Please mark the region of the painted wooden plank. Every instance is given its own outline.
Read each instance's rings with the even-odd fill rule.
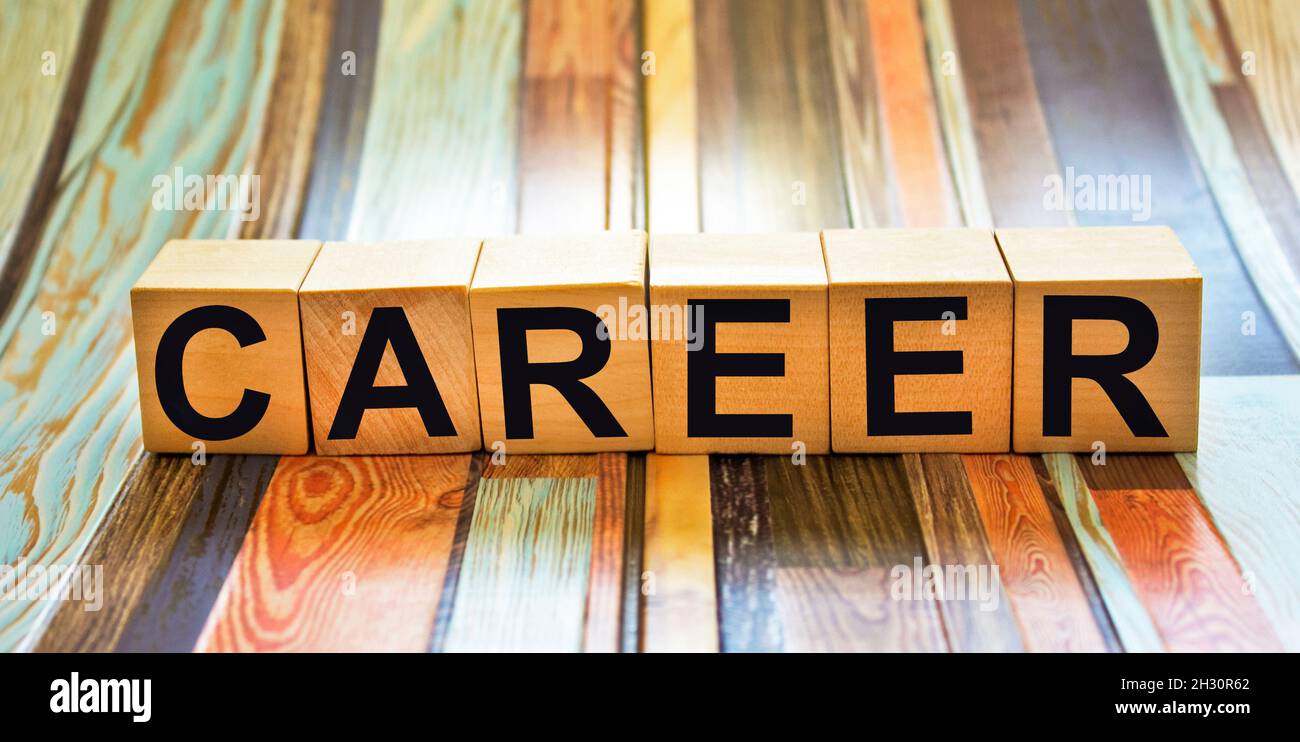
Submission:
[[[1024,227],[1069,225],[1069,212],[1063,211],[1044,208],[1045,179],[1060,172],[1040,104],[1015,0],[997,0],[976,4],[957,2],[950,5],[963,81],[994,225]]]
[[[665,233],[694,232],[699,230],[699,163],[697,129],[696,69],[693,0],[643,0],[642,24],[646,52],[642,64],[647,73],[644,82],[644,105],[648,226],[652,231]]]
[[[866,4],[855,0],[825,0],[825,13],[839,126],[840,153],[845,180],[846,198],[852,224],[861,227],[889,226],[898,223],[897,207],[888,183],[888,162],[883,143],[883,122],[879,104],[870,28]]]
[[[470,455],[429,457],[282,457],[216,605],[196,645],[196,651],[279,651],[366,650],[423,651],[428,645],[450,544],[469,470]]]
[[[1293,191],[1300,194],[1300,112],[1294,92],[1300,85],[1300,68],[1296,67],[1300,54],[1300,7],[1287,0],[1219,0],[1218,4],[1222,17],[1226,17],[1235,52],[1226,55],[1239,71],[1250,61],[1252,74],[1243,75],[1258,104],[1259,113]]]
[[[582,627],[591,557],[592,529],[598,479],[594,477],[561,479],[506,477],[484,479],[479,485],[472,524],[458,586],[455,611],[448,632],[446,651],[578,651],[582,646]]]
[[[614,55],[613,4],[608,0],[558,0],[528,3],[521,103],[519,184],[521,208],[519,230],[540,233],[563,231],[590,232],[604,229],[607,219],[607,164]]]
[[[367,0],[334,0],[329,50],[324,60],[324,87],[316,123],[314,147],[307,195],[296,234],[303,239],[338,240],[346,237],[355,198],[370,101],[374,88],[381,6]]]
[[[514,224],[516,139],[523,12],[517,0],[430,3],[417,0],[386,0],[383,8],[374,83],[363,148],[364,153],[348,236],[353,239],[394,239],[510,232]]]
[[[611,230],[646,229],[645,147],[642,109],[643,89],[641,25],[642,13],[640,0],[615,0],[611,9],[612,57],[610,69],[607,179],[606,228]]]
[[[726,652],[750,652],[779,651],[783,649],[782,627],[776,604],[777,582],[777,565],[772,533],[763,458],[750,456],[712,456],[710,460],[710,476],[714,551],[716,555],[721,649]]]
[[[1258,374],[1295,372],[1297,362],[1280,328],[1285,316],[1272,317],[1244,268],[1238,252],[1261,249],[1235,244],[1220,215],[1234,205],[1218,203],[1210,188],[1219,188],[1212,161],[1198,163],[1185,144],[1191,126],[1201,126],[1181,114],[1167,72],[1149,10],[1144,4],[1112,0],[1089,0],[1080,3],[1044,5],[1021,1],[1020,12],[1036,83],[1059,163],[1079,176],[1133,176],[1150,181],[1142,190],[1149,195],[1149,222],[1168,224],[1176,230],[1205,277],[1203,317],[1202,373]],[[1132,225],[1146,207],[1132,199],[1115,205],[1143,208],[1099,210],[1075,209],[1074,219],[1083,226]],[[1243,334],[1243,312],[1251,312],[1255,318],[1255,335]]]
[[[648,652],[715,652],[719,650],[718,598],[715,585],[710,500],[709,462],[707,456],[671,456],[650,454],[646,456],[644,526],[644,546],[641,650]]]
[[[139,452],[135,381],[126,304],[127,291],[162,242],[172,236],[215,236],[232,233],[238,223],[234,211],[160,211],[151,204],[154,178],[181,166],[187,174],[239,173],[246,167],[256,140],[272,76],[282,16],[279,7],[252,2],[233,9],[220,2],[176,11],[152,3],[148,13],[129,2],[111,7],[98,56],[115,62],[95,67],[45,231],[1,330],[0,413],[8,422],[0,435],[4,461],[0,465],[0,559],[9,563],[77,564]],[[0,649],[18,648],[53,611],[55,603],[10,602],[0,607]],[[41,334],[42,314],[51,311],[59,326],[55,335]]]
[[[1093,617],[1089,604],[1041,490],[1030,457],[1003,455],[961,457],[987,534],[990,549],[1000,569],[1000,574],[1020,626],[1026,648],[1032,651],[1103,651],[1107,647]]]
[[[956,34],[948,0],[921,0],[922,17],[937,109],[964,223],[970,226],[992,227],[993,221],[986,193],[977,139],[974,132],[973,117],[958,56]]]
[[[591,560],[587,590],[582,649],[586,652],[617,652],[621,646],[623,571],[627,486],[628,455],[622,454],[601,454],[595,457],[598,475],[592,527]]]
[[[1051,472],[1043,456],[1029,457],[1040,490],[1075,576],[1086,599],[1095,626],[1100,634],[1106,650],[1110,652],[1118,652],[1124,649],[1097,581],[1080,541],[1080,535],[1075,532]],[[1072,459],[1069,466],[1073,472]]]
[[[938,120],[931,89],[919,10],[915,1],[870,0],[867,4],[879,100],[903,225],[956,226],[961,222],[952,183],[943,153]]]
[[[627,485],[624,524],[624,553],[623,566],[620,653],[636,653],[639,648],[642,623],[641,590],[644,571],[644,535],[646,483],[646,454],[636,454],[627,456],[626,475]]]
[[[1300,498],[1295,483],[1300,480],[1300,376],[1279,377],[1213,377],[1202,379],[1200,445],[1196,454],[1178,454],[1178,460],[1241,567],[1247,592],[1252,592],[1288,652],[1300,650],[1300,576],[1293,567],[1300,555]]]
[[[930,562],[946,576],[950,571],[956,580],[963,572],[986,580],[988,597],[972,601],[968,588],[966,600],[942,600],[939,604],[950,647],[954,651],[1023,651],[1024,646],[1017,623],[999,573],[984,578],[984,572],[995,564],[961,456],[936,454],[930,455],[907,454],[902,457]]]
[[[113,648],[120,652],[191,652],[217,600],[279,460],[273,456],[213,456],[198,476],[197,492],[188,505],[173,548],[167,557],[156,562],[155,574],[138,599]],[[148,497],[130,497],[131,491],[123,494],[123,503],[149,502]],[[146,456],[137,476],[156,470]],[[168,492],[167,501],[179,500],[175,488]],[[180,458],[181,465],[188,465],[188,459]],[[141,488],[140,495],[150,491]]]
[[[1280,243],[1255,195],[1249,176],[1234,147],[1229,127],[1217,106],[1201,39],[1213,38],[1213,14],[1204,0],[1173,4],[1164,0],[1149,0],[1156,37],[1165,61],[1174,95],[1192,143],[1206,172],[1208,183],[1231,234],[1238,253],[1256,287],[1294,353],[1300,354],[1300,271]],[[1195,33],[1199,25],[1211,26],[1205,34]]]
[[[796,465],[784,457],[765,457],[764,466],[771,502],[774,546],[777,563],[777,600],[783,623],[785,648],[794,651],[943,651],[947,649],[937,601],[911,586],[922,581],[929,561],[902,460],[896,456],[836,456],[809,457],[805,465]]]
[[[712,88],[703,79],[699,88],[702,222],[706,231],[767,231],[797,228],[813,230],[846,225],[848,213],[835,137],[838,126],[823,6],[816,3],[785,3],[778,0],[733,0],[726,5],[726,30],[714,28],[713,22],[721,17],[720,8],[706,15],[701,9],[714,3],[697,4],[697,52],[731,56],[731,90]],[[710,106],[729,106],[734,94],[734,127],[704,126],[703,122],[730,118],[725,112],[711,113]],[[727,68],[701,57],[700,69],[712,75]]]
[[[1133,454],[1108,456],[1105,466],[1080,465],[1086,483],[1120,556],[1166,647],[1174,651],[1264,651],[1282,648],[1242,573],[1174,457]]]
[[[0,112],[0,141],[6,142],[0,165],[0,297],[9,297],[25,266],[26,256],[19,254],[11,267],[9,257],[20,231],[26,232],[23,243],[33,243],[51,190],[56,183],[88,75],[84,57],[78,65],[83,25],[90,9],[95,15],[86,26],[87,43],[97,44],[104,11],[103,3],[90,4],[89,0],[59,0],[55,2],[33,3],[10,0],[0,5],[0,65],[7,71],[7,105]],[[7,309],[8,300],[0,302],[0,313]],[[86,56],[94,58],[93,47]]]
[[[37,651],[110,651],[114,649],[154,575],[154,569],[165,563],[175,546],[190,506],[199,491],[201,467],[193,465],[187,456],[146,456],[146,460],[156,460],[155,465],[137,468],[87,550],[85,564],[103,571],[98,604],[93,612],[85,601],[65,603],[52,618],[36,646]],[[169,494],[159,503],[145,497],[130,497],[131,491],[157,491]],[[103,570],[110,562],[116,566],[111,570]]]
[[[1113,538],[1103,523],[1099,512],[1079,471],[1073,454],[1046,454],[1041,458],[1054,486],[1045,495],[1056,497],[1095,579],[1096,585],[1121,644],[1129,652],[1163,652],[1164,645],[1121,560]]]
[[[482,481],[487,455],[480,453],[473,456],[457,519],[451,548],[449,553],[442,589],[429,646],[429,652],[445,652],[448,631],[455,608],[455,600],[476,504],[478,488]]]

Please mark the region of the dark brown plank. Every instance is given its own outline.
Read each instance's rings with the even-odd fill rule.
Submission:
[[[763,457],[711,456],[710,461],[710,484],[719,603],[721,650],[725,652],[750,652],[781,651],[783,644],[781,624],[776,604],[777,566],[768,501]]]

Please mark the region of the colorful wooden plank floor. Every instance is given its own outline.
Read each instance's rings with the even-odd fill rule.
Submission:
[[[0,599],[0,651],[481,650],[598,651],[1055,651],[1300,650],[1300,226],[1300,5],[1288,0],[504,0],[259,0],[199,3],[191,0],[0,0],[0,135],[0,557],[0,564],[26,568],[103,567],[98,611],[70,601]],[[1205,274],[1201,451],[1183,456],[942,456],[709,457],[660,455],[361,457],[210,456],[203,462],[141,452],[127,290],[169,237],[413,238],[455,234],[647,228],[653,232],[786,230],[880,226],[1128,224],[1144,220],[1174,225]],[[231,211],[155,209],[156,177],[256,174],[261,214],[247,222]],[[1136,201],[1108,204],[1047,198],[1052,182],[1132,175]]]

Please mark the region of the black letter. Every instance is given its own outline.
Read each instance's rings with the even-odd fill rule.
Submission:
[[[865,319],[867,435],[874,436],[915,435],[968,435],[972,433],[972,420],[970,411],[896,412],[895,377],[899,375],[963,374],[963,355],[961,351],[894,351],[894,323],[898,321],[922,321],[943,319],[944,312],[952,312],[956,320],[967,319],[967,297],[935,297],[931,298],[882,298],[865,300]]]
[[[1108,396],[1134,435],[1138,437],[1164,437],[1168,435],[1144,396],[1132,382],[1124,376],[1145,366],[1155,355],[1158,344],[1158,324],[1151,310],[1143,303],[1130,297],[1108,296],[1049,296],[1043,298],[1043,435],[1048,436],[1070,436],[1072,424],[1072,378],[1088,378],[1096,382]],[[1072,349],[1072,325],[1075,320],[1111,320],[1123,323],[1128,328],[1129,342],[1125,349],[1115,355],[1074,355]]]
[[[206,329],[221,329],[229,332],[243,348],[266,340],[265,333],[255,319],[240,309],[223,305],[210,305],[189,310],[175,319],[162,334],[155,356],[155,382],[161,406],[168,419],[181,431],[199,440],[218,441],[233,439],[248,433],[261,421],[269,405],[270,395],[263,392],[244,389],[242,397],[235,410],[226,417],[213,418],[202,415],[190,403],[185,392],[183,374],[183,360],[186,347],[191,338]]]
[[[331,440],[352,439],[356,437],[364,412],[368,409],[417,408],[428,437],[457,435],[456,431],[402,307],[377,307],[372,312],[328,435]],[[385,348],[389,343],[406,382],[405,386],[374,386]]]
[[[788,323],[790,319],[790,301],[786,299],[700,299],[688,301],[688,319],[696,318],[695,306],[702,306],[703,327],[694,330],[703,333],[701,347],[687,352],[687,392],[688,404],[687,437],[792,437],[792,414],[720,414],[716,412],[716,378],[723,376],[756,377],[784,375],[784,355],[779,353],[717,353],[715,331],[719,322],[745,322]]]
[[[533,435],[531,384],[550,385],[562,395],[596,437],[627,437],[625,432],[608,408],[592,390],[580,381],[599,372],[608,361],[611,351],[609,336],[602,340],[596,332],[602,321],[597,315],[585,309],[569,307],[547,307],[543,308],[498,308],[497,313],[506,435],[507,439],[532,439]],[[568,330],[578,335],[583,346],[578,357],[568,362],[530,363],[527,357],[527,334],[528,330]]]

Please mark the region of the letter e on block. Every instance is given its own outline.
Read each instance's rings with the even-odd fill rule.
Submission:
[[[832,448],[838,452],[1007,452],[1011,442],[1012,284],[990,229],[880,229],[876,230],[827,230],[822,236],[830,285],[830,331]]]
[[[996,235],[1015,285],[1014,392],[1013,446],[1017,452],[1089,451],[1098,440],[1110,451],[1194,451],[1197,445],[1202,291],[1202,275],[1171,229],[1164,227],[1028,229],[997,230]]]
[[[425,241],[325,244],[304,283],[299,295],[316,452],[326,455],[357,454],[445,453],[479,450],[481,443],[469,307],[469,289],[482,241],[466,238]]]
[[[208,453],[304,454],[308,448],[308,420],[297,292],[321,245],[317,241],[173,241],[167,242],[131,290],[132,317],[137,363],[144,448],[154,452],[192,453],[194,443],[203,443]]]
[[[802,442],[805,453],[827,453],[830,444],[826,272],[819,237],[815,232],[759,235],[653,235],[650,250],[650,273],[655,419],[658,453],[756,453],[789,454]]]
[[[500,440],[508,453],[562,453],[647,450],[654,447],[648,338],[638,317],[644,310],[645,294],[646,234],[636,231],[574,236],[511,236],[485,240],[470,294],[483,437],[489,447]]]

